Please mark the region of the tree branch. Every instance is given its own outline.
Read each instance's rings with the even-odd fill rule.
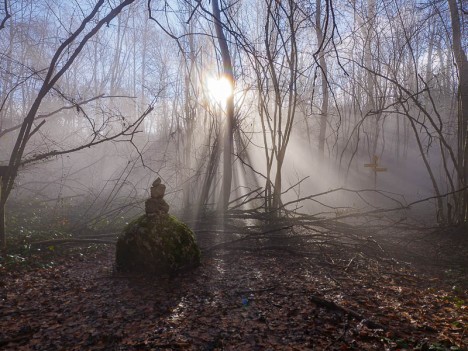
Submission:
[[[74,103],[73,105],[65,106],[53,111],[46,114],[42,114],[37,116],[34,120],[46,119],[52,117],[57,114],[63,111],[67,110],[76,109],[74,108],[81,110],[81,105],[84,105],[101,98],[110,98],[114,96],[104,96],[104,94],[102,94],[95,97],[79,102]],[[5,129],[0,132],[0,138],[6,134],[12,132],[21,128],[22,124],[18,124],[18,125]]]
[[[4,0],[5,15],[0,24],[0,30],[4,29],[5,27],[5,25],[9,18],[11,18],[11,15],[8,10],[8,4],[7,0]]]
[[[100,144],[106,142],[114,140],[122,136],[133,136],[136,132],[136,130],[140,125],[148,114],[152,112],[153,108],[151,105],[134,123],[130,125],[122,131],[114,135],[97,141],[95,136],[91,142],[66,150],[54,150],[50,152],[43,154],[36,155],[32,157],[21,162],[20,165],[23,166],[41,160],[47,159],[51,157],[72,153],[83,149],[92,147]]]

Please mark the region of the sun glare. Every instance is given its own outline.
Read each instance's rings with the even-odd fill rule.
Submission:
[[[210,99],[215,103],[219,103],[221,104],[225,103],[228,98],[233,94],[233,89],[232,84],[228,78],[224,77],[219,78],[209,78],[207,81],[207,88]]]

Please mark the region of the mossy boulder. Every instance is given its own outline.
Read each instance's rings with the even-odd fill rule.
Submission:
[[[144,272],[158,274],[169,274],[198,266],[200,262],[200,251],[196,243],[194,235],[190,228],[173,216],[166,214],[155,216],[143,215],[127,225],[122,236],[118,238],[116,249],[116,261],[117,269],[123,271],[131,271]]]

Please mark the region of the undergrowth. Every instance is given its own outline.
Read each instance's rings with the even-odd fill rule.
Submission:
[[[127,215],[116,216],[114,212],[112,216],[101,216],[93,217],[87,213],[96,213],[89,210],[90,204],[86,202],[74,203],[70,201],[41,201],[37,199],[29,199],[25,201],[11,201],[7,204],[6,219],[6,231],[7,247],[5,252],[0,252],[0,270],[8,270],[32,267],[46,268],[54,265],[58,257],[74,254],[82,254],[98,250],[100,245],[92,244],[83,246],[69,245],[51,245],[35,247],[33,243],[60,239],[90,237],[104,233],[119,232],[130,221]]]

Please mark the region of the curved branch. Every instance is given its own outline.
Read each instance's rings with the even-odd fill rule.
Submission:
[[[5,28],[5,25],[9,18],[11,18],[11,15],[8,10],[8,4],[7,0],[4,0],[5,15],[0,24],[0,30]]]

